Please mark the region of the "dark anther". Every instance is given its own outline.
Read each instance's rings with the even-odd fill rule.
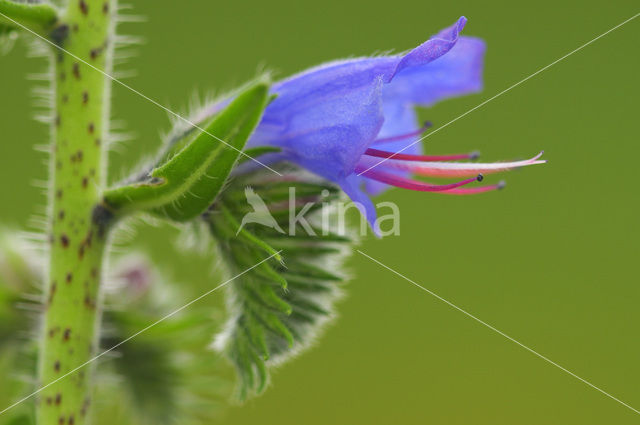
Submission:
[[[484,177],[482,174],[479,174],[477,177],[477,181],[479,182],[483,181]]]

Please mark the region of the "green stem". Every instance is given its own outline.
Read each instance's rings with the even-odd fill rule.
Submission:
[[[104,188],[106,169],[105,139],[107,134],[110,103],[110,81],[101,74],[70,55],[55,48],[54,57],[55,104],[51,167],[52,173],[49,216],[50,232],[49,267],[46,286],[46,306],[40,343],[39,370],[39,384],[43,386],[62,378],[39,393],[36,422],[40,425],[77,425],[89,423],[89,408],[91,404],[91,388],[92,364],[84,366],[68,376],[64,375],[89,361],[96,355],[101,306],[100,285],[103,258],[107,242],[105,216],[93,213]],[[90,64],[110,74],[114,39],[113,16],[116,7],[115,0],[69,0],[67,8],[59,20],[56,42],[67,51]]]

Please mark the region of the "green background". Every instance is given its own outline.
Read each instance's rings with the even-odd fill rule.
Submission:
[[[361,250],[636,408],[640,408],[638,239],[640,235],[637,172],[640,149],[638,130],[640,23],[638,18],[425,140],[432,152],[481,150],[485,160],[525,157],[544,149],[549,164],[507,174],[508,190],[474,197],[453,197],[394,190],[381,197],[399,204],[401,211],[401,235],[380,240],[370,237],[362,242]],[[272,386],[263,397],[226,410],[222,422],[232,424],[640,424],[639,415],[356,253],[348,265],[355,277],[348,287],[348,297],[339,305],[340,319],[319,339],[316,347],[275,372]],[[438,127],[637,13],[637,1],[438,2],[410,1],[253,1],[217,2],[156,0],[136,3],[133,12],[147,17],[145,23],[121,25],[122,33],[144,36],[145,43],[134,48],[138,54],[117,70],[136,70],[126,83],[163,104],[183,111],[195,93],[229,89],[267,68],[283,76],[330,59],[412,48],[464,14],[469,20],[464,34],[482,37],[488,45],[483,93],[447,101],[420,113]],[[29,216],[43,207],[46,200],[32,181],[46,179],[44,156],[32,147],[47,142],[47,128],[30,120],[34,112],[27,75],[45,69],[43,59],[28,59],[22,42],[9,55],[0,58],[0,222],[27,228]],[[112,175],[118,177],[158,144],[158,135],[169,128],[167,113],[119,86],[114,86],[114,113],[136,136],[112,154]],[[210,271],[213,259],[182,257],[173,273],[186,291],[218,284],[221,278]],[[154,256],[165,263],[176,255],[174,230],[142,228],[131,244],[156,248]],[[208,302],[219,305],[223,295],[216,292]]]

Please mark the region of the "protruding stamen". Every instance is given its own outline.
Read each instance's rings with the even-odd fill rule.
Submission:
[[[417,155],[391,152],[377,149],[370,148],[365,151],[365,155],[375,157],[405,161],[420,162],[446,161],[459,160],[470,160],[477,159],[480,153],[476,151],[468,154],[437,155]]]
[[[401,140],[412,137],[419,136],[425,131],[433,125],[430,121],[425,121],[422,127],[412,132],[407,133],[400,135],[392,136],[375,140],[374,143],[383,143]]]
[[[543,151],[532,158],[526,160],[509,162],[481,163],[465,163],[443,162],[424,162],[418,165],[408,164],[407,162],[390,160],[384,163],[385,166],[397,169],[406,170],[422,176],[441,177],[446,178],[471,176],[479,173],[488,174],[499,172],[530,165],[546,163],[546,160],[538,160],[543,153]]]
[[[373,170],[360,170],[356,169],[356,172],[360,172],[364,171],[363,175],[368,178],[377,181],[397,187],[416,191],[433,192],[448,191],[482,179],[481,175],[466,179],[455,183],[440,185],[429,184],[419,181],[413,180],[392,174],[381,171]]]
[[[476,194],[503,189],[506,185],[506,181],[501,181],[496,184],[476,187],[470,188],[457,188],[441,192],[441,193],[445,194],[456,195],[469,195]]]

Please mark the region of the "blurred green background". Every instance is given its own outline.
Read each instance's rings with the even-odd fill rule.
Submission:
[[[397,202],[401,210],[401,237],[365,240],[360,249],[634,407],[640,408],[638,239],[640,235],[637,172],[640,149],[638,130],[640,22],[638,18],[427,139],[431,152],[482,151],[485,160],[525,157],[544,149],[549,164],[507,174],[508,190],[475,197],[450,197],[395,190],[382,197]],[[356,253],[348,264],[355,277],[348,287],[348,297],[339,305],[340,319],[320,338],[316,347],[275,372],[272,386],[263,397],[227,409],[221,422],[231,424],[578,424],[640,424],[640,416]],[[193,94],[230,89],[267,67],[283,76],[330,59],[413,47],[464,14],[469,20],[464,34],[482,37],[488,43],[484,93],[448,101],[420,113],[439,126],[639,12],[636,1],[436,2],[397,0],[392,2],[343,0],[315,2],[281,1],[208,2],[155,0],[135,3],[132,12],[147,17],[145,23],[121,25],[122,33],[144,36],[145,43],[135,48],[138,54],[117,70],[137,72],[125,82],[166,106],[184,110]],[[23,41],[8,55],[0,58],[0,166],[1,224],[26,227],[30,215],[43,207],[46,199],[32,183],[47,177],[42,155],[32,148],[47,141],[48,130],[30,119],[34,113],[27,74],[44,71],[45,60],[27,58]],[[114,86],[114,115],[137,135],[111,155],[112,176],[118,177],[159,144],[159,133],[169,128],[167,113],[119,86]],[[182,257],[173,273],[186,292],[220,283],[207,258]],[[176,256],[175,230],[142,228],[131,244],[153,249],[154,257],[165,263]],[[215,293],[207,302],[221,306],[222,293]]]

